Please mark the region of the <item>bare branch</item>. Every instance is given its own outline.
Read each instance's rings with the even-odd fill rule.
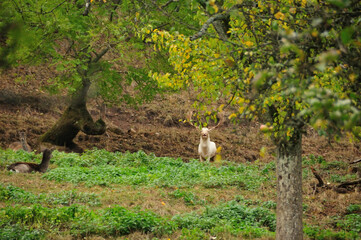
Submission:
[[[159,8],[163,9],[167,7],[167,6],[174,2],[178,2],[180,0],[170,0]]]
[[[110,46],[102,50],[99,54],[95,53],[96,54],[96,58],[91,62],[96,62],[94,63],[98,62],[110,49]]]
[[[337,186],[337,188],[341,188],[347,186],[361,184],[361,179],[358,179],[358,180],[347,182],[345,182]]]
[[[218,14],[211,17],[206,21],[202,27],[199,32],[190,37],[190,40],[193,41],[197,39],[203,37],[201,36],[205,35],[210,25],[214,22],[220,20],[226,19],[228,17],[227,13],[220,13],[222,14]]]
[[[55,10],[69,0],[64,0],[64,1],[60,3],[52,9],[46,12],[43,12],[43,14],[48,14],[54,12]]]
[[[240,4],[236,4],[225,12],[224,12],[214,15],[207,20],[202,27],[201,30],[192,36],[190,38],[191,41],[198,39],[207,34],[207,31],[210,25],[215,22],[220,20],[224,20],[228,18],[230,15],[231,11],[233,11],[241,8],[245,6],[246,5]]]
[[[361,159],[357,159],[359,160],[355,160],[349,164],[355,164],[361,162]]]

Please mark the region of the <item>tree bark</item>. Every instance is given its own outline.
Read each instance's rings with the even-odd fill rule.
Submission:
[[[73,140],[75,138],[79,131],[81,131],[88,135],[100,135],[105,133],[106,128],[106,124],[101,118],[95,122],[93,120],[87,109],[86,105],[87,99],[87,94],[91,83],[88,78],[84,77],[82,86],[76,91],[72,97],[70,105],[65,111],[61,117],[50,130],[45,133],[40,139],[40,142],[47,142],[55,145],[67,147],[71,149],[76,146]]]
[[[277,172],[276,170],[277,178],[277,216],[276,239],[283,240],[298,240],[303,239],[302,208],[302,144],[302,134],[296,128],[290,141],[283,141],[277,145]]]

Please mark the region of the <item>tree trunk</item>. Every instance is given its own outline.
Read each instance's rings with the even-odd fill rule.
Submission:
[[[50,130],[45,133],[40,139],[40,142],[45,142],[60,146],[64,146],[69,148],[73,148],[76,146],[73,140],[75,138],[79,131],[81,131],[89,135],[100,135],[105,133],[106,127],[105,122],[100,118],[98,121],[94,122],[86,107],[87,93],[91,83],[89,79],[85,77],[83,81],[82,87],[77,90],[72,97],[70,105],[65,111],[61,117]]]
[[[283,240],[298,240],[303,239],[302,210],[302,138],[302,134],[296,128],[290,141],[284,141],[278,144],[277,153],[277,214],[276,239]]]

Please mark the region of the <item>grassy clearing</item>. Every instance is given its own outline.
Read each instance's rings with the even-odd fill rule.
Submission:
[[[44,174],[21,174],[11,173],[5,170],[6,166],[17,161],[25,161],[40,162],[41,156],[33,153],[26,153],[22,151],[0,150],[0,173],[2,181],[0,185],[0,239],[70,239],[85,238],[89,239],[104,238],[139,239],[209,239],[213,237],[220,239],[273,239],[275,235],[275,194],[274,163],[237,164],[225,161],[217,164],[201,163],[195,160],[185,163],[181,159],[161,158],[141,152],[133,153],[112,153],[102,150],[88,151],[83,155],[54,152],[49,171]],[[311,199],[306,195],[305,200],[305,236],[314,239],[357,239],[361,233],[360,204],[354,203],[346,205],[343,215],[331,214],[325,223],[310,217],[321,206],[311,202],[320,194]],[[322,159],[311,156],[304,159],[304,165],[320,166],[330,172],[330,180],[335,178],[331,172],[333,168],[340,167],[340,163],[327,163]],[[303,175],[306,182],[312,177],[306,168]]]

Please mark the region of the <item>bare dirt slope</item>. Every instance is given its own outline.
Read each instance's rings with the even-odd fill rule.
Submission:
[[[184,119],[191,103],[186,94],[178,94],[169,96],[157,97],[153,102],[145,104],[136,109],[126,106],[107,108],[105,121],[108,127],[106,134],[99,136],[87,136],[81,133],[76,137],[75,142],[84,149],[90,149],[94,148],[105,149],[109,151],[134,152],[141,150],[147,153],[153,153],[157,156],[167,156],[184,159],[197,158],[197,145],[199,141],[198,131],[187,123],[183,123],[178,119]],[[38,138],[50,128],[61,115],[66,105],[66,99],[65,94],[58,96],[48,94],[44,89],[47,85],[47,79],[53,75],[52,70],[44,67],[25,67],[5,71],[0,76],[0,148],[6,148],[11,143],[18,140],[17,130],[26,130],[28,142],[34,149]],[[211,139],[216,142],[218,146],[222,146],[222,159],[238,162],[254,161],[258,159],[268,162],[274,160],[274,148],[269,140],[259,130],[259,122],[245,122],[236,125],[227,121],[221,126],[212,132]],[[308,135],[304,137],[303,145],[304,155],[313,154],[323,156],[327,162],[338,160],[348,162],[361,157],[360,143],[352,143],[346,138],[336,142],[320,137],[310,129]],[[90,101],[88,107],[93,118],[98,118],[100,114],[94,101]],[[260,147],[267,147],[267,154],[260,159]]]

